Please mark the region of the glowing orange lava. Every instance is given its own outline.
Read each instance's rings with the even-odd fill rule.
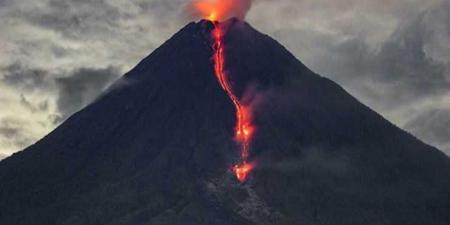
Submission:
[[[253,135],[254,129],[251,123],[251,110],[249,106],[244,106],[234,94],[232,89],[228,81],[224,70],[224,66],[225,62],[223,40],[222,41],[223,32],[222,28],[217,24],[212,32],[215,44],[214,49],[215,50],[214,59],[215,66],[214,67],[216,76],[221,86],[226,92],[232,101],[236,109],[236,118],[235,137],[236,141],[240,144],[241,148],[241,163],[233,167],[233,170],[236,176],[239,181],[244,182],[249,174],[253,168],[252,164],[248,162],[250,142]]]
[[[220,21],[226,18],[230,12],[231,11],[232,11],[235,6],[235,1],[225,0],[199,0],[193,3],[196,10],[202,17],[211,21]]]
[[[248,175],[251,171],[253,169],[253,165],[249,163],[245,163],[240,165],[235,165],[233,168],[233,170],[235,174],[237,179],[241,182],[247,181],[246,180]]]

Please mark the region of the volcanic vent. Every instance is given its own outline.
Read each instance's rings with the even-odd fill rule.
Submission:
[[[217,36],[217,24],[206,20],[189,24],[131,70],[96,101],[71,117],[45,138],[21,152],[0,162],[0,224],[33,224],[37,225],[76,224],[196,224],[236,225],[245,224],[320,224],[327,225],[378,224],[447,225],[450,220],[449,210],[450,200],[450,159],[438,150],[423,143],[390,123],[351,96],[337,84],[312,72],[277,42],[237,18],[219,23],[228,29]],[[236,179],[236,167],[246,162],[254,166],[250,175]],[[252,127],[249,143],[238,137],[238,131],[245,132],[245,127]],[[239,122],[239,107],[243,110],[244,119]],[[250,151],[241,151],[245,145],[251,146]]]

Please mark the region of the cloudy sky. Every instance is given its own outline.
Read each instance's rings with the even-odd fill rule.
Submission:
[[[277,39],[295,54],[299,59],[316,72],[332,79],[346,88],[350,93],[400,127],[414,134],[426,142],[436,146],[450,155],[450,0],[255,0],[247,18],[253,26]],[[184,11],[186,0],[0,0],[0,95],[0,159],[5,157],[35,142],[57,126],[69,116],[93,100],[102,90],[145,57],[189,21]]]

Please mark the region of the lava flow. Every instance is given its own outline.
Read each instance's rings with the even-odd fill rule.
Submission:
[[[253,134],[254,128],[251,123],[251,110],[249,106],[244,106],[233,92],[224,70],[225,58],[223,40],[222,41],[223,31],[218,22],[217,22],[213,31],[214,45],[214,67],[216,76],[221,86],[225,91],[235,106],[236,112],[235,140],[240,144],[241,150],[241,162],[233,167],[233,170],[237,178],[240,182],[244,182],[253,168],[253,164],[248,162],[250,142]]]

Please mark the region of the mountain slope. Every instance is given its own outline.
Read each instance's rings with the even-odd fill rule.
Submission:
[[[238,148],[233,140],[234,108],[215,78],[212,57],[213,53],[211,35],[213,24],[206,21],[189,24],[136,66],[96,101],[70,118],[53,132],[33,146],[0,162],[0,224],[429,224],[444,225],[450,222],[450,159],[436,149],[423,143],[390,123],[351,96],[335,83],[312,72],[277,42],[238,20],[225,21],[228,30],[224,38],[226,59],[225,67],[237,94],[253,105],[255,112],[254,124],[257,128],[251,150],[251,159],[258,165],[246,184],[238,184],[229,168],[239,159]]]

